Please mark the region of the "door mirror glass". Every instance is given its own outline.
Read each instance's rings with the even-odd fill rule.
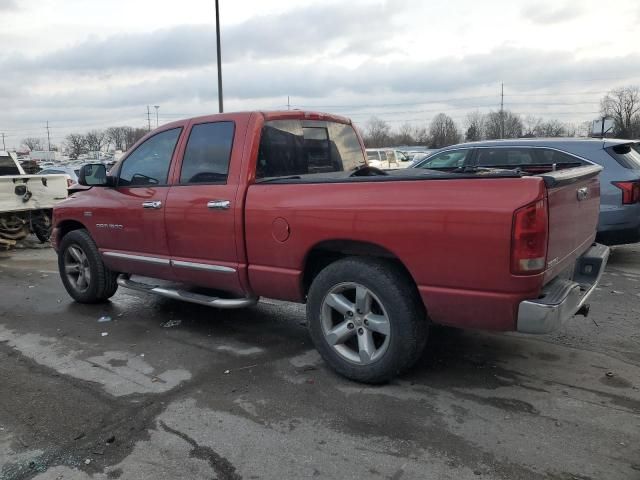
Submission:
[[[81,167],[78,180],[78,184],[86,186],[105,186],[108,184],[106,166],[103,164],[86,164]]]

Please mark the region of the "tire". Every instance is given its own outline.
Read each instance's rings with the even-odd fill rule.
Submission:
[[[307,315],[310,334],[313,342],[323,359],[340,375],[359,382],[376,384],[386,382],[406,371],[420,358],[426,343],[428,331],[427,315],[415,285],[407,273],[394,263],[381,259],[361,257],[349,257],[334,262],[320,272],[313,281],[308,294]]]
[[[86,230],[80,229],[66,234],[60,243],[58,258],[58,265],[61,278],[66,290],[75,301],[88,304],[104,302],[115,294],[118,287],[117,281],[117,274],[108,269],[104,264],[94,241]]]
[[[52,230],[51,214],[46,211],[40,211],[32,216],[31,221],[32,228],[33,232],[41,243],[49,242]]]

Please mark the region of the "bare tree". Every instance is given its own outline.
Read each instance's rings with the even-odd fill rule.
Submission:
[[[490,112],[486,117],[486,139],[512,138],[520,138],[523,134],[523,125],[522,121],[518,115],[506,110],[502,112]]]
[[[527,115],[524,120],[523,125],[523,137],[533,137],[537,136],[537,132],[539,128],[543,121],[543,119],[534,115]]]
[[[544,121],[538,124],[534,130],[535,136],[540,137],[558,137],[565,136],[566,132],[565,125],[558,120],[552,119],[553,120]]]
[[[466,130],[465,137],[466,141],[478,141],[484,139],[485,121],[485,116],[481,112],[477,111],[470,112],[466,115],[465,124]]]
[[[143,137],[148,133],[147,129],[142,128],[124,127],[125,143],[126,151],[133,146],[137,141]]]
[[[22,144],[27,147],[30,151],[38,151],[43,150],[43,139],[34,137],[27,137],[22,140]]]
[[[615,125],[614,130],[614,134],[619,137],[626,138],[632,138],[640,136],[640,105],[640,88],[637,86],[629,86],[611,90],[601,101],[601,111],[603,115],[613,118]]]
[[[416,141],[414,134],[415,134],[415,129],[410,123],[406,122],[400,126],[396,135],[394,135],[394,139],[393,143],[397,145],[414,145]]]
[[[72,133],[67,135],[65,139],[66,148],[67,148],[69,157],[73,159],[77,159],[79,155],[83,154],[87,152],[87,145],[86,138],[84,135],[76,133]]]
[[[86,145],[89,151],[95,152],[99,152],[106,145],[107,141],[107,136],[105,131],[99,130],[90,130],[85,136]]]
[[[375,148],[387,146],[390,142],[390,127],[387,122],[374,116],[372,116],[367,123],[364,138],[365,146]]]
[[[115,150],[126,150],[126,130],[132,127],[109,127],[106,131],[107,140],[114,145]]]
[[[450,117],[443,113],[439,113],[431,122],[429,128],[430,143],[432,148],[440,148],[460,142],[460,136],[456,124]]]

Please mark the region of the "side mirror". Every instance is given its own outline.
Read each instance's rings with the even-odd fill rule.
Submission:
[[[106,166],[103,164],[85,164],[80,169],[78,183],[84,186],[108,186],[110,183],[107,174]]]

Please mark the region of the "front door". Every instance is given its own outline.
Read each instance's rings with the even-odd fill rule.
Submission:
[[[175,275],[181,281],[239,294],[243,292],[238,271],[242,246],[236,246],[236,229],[242,226],[242,204],[237,199],[245,127],[233,121],[220,120],[213,122],[204,122],[191,125],[179,170],[175,175],[175,181],[168,194],[166,211],[167,239]]]
[[[172,279],[172,274],[165,225],[165,210],[167,197],[169,190],[169,170],[182,128],[173,128],[156,134],[145,141],[126,157],[119,169],[116,188],[103,188],[105,209],[96,209],[93,213],[98,239],[105,263],[114,270],[154,277]]]

